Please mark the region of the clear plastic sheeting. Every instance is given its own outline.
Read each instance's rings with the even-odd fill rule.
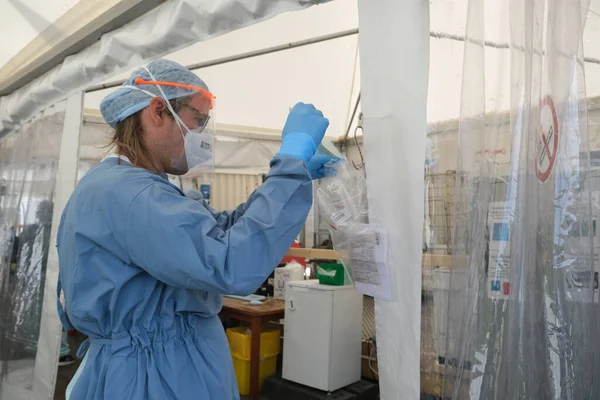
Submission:
[[[456,167],[459,124],[458,117],[460,106],[460,85],[462,72],[464,48],[465,20],[468,1],[438,0],[430,4],[430,29],[435,35],[430,34],[430,63],[427,105],[427,136],[424,166],[424,206],[421,278],[420,392],[431,396],[440,397],[443,391],[444,364],[446,355],[448,298],[452,255],[452,234],[454,227],[454,197],[457,180],[463,179],[457,173]]]
[[[598,173],[591,168],[582,36],[589,4],[584,0],[512,0],[501,2],[490,0],[469,0],[467,13],[459,132],[456,144],[455,184],[452,217],[452,238],[445,268],[432,271],[435,308],[447,321],[435,320],[445,331],[437,337],[446,342],[439,357],[438,372],[443,374],[442,397],[453,399],[593,399],[595,366],[594,345],[597,340],[595,314],[598,280],[594,262],[594,241],[596,222],[592,215],[592,203],[597,200]]]
[[[35,378],[34,369],[38,352],[53,350],[38,348],[46,271],[50,242],[50,231],[52,223],[53,203],[60,144],[63,128],[64,112],[61,107],[55,106],[21,127],[14,133],[0,141],[0,180],[2,187],[0,193],[0,398],[13,400],[30,399]],[[57,368],[55,364],[43,368]],[[50,392],[54,388],[45,388]]]

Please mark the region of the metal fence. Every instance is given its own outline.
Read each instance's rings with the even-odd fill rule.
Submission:
[[[451,240],[453,220],[453,215],[454,195],[456,183],[456,171],[449,171],[445,173],[429,173],[425,174],[425,194],[424,198],[425,204],[425,211],[423,233],[423,251],[426,253],[436,253],[449,254],[451,247]]]

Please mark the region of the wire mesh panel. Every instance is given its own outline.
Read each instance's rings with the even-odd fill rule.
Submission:
[[[423,233],[424,231],[424,253],[450,253],[450,249],[453,218],[454,191],[456,183],[456,171],[447,171],[449,172],[438,174],[425,174],[425,219]]]

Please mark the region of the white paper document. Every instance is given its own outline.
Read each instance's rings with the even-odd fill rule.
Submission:
[[[348,250],[348,262],[353,273],[356,289],[361,293],[385,300],[391,300],[391,287],[388,270],[387,259],[387,237],[386,232],[374,225],[369,225],[366,231],[354,234],[350,240],[350,247]]]

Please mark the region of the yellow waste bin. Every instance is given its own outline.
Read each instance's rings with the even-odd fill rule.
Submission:
[[[248,395],[250,390],[250,378],[251,340],[250,329],[243,327],[229,328],[226,332],[230,347],[235,372],[239,390],[241,395]],[[277,356],[280,351],[280,330],[268,330],[261,332],[260,343],[260,358],[259,381],[259,387],[262,389],[264,379],[275,374],[277,367]]]

